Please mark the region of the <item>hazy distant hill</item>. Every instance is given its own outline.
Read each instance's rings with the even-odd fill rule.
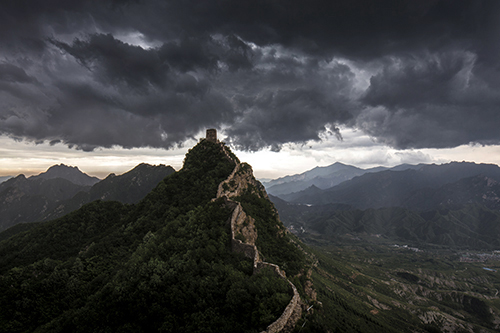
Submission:
[[[429,203],[431,193],[441,193],[441,197],[447,190],[437,191],[442,185],[454,183],[462,179],[481,175],[500,182],[500,169],[497,165],[489,164],[479,164],[464,162],[453,162],[448,164],[438,165],[422,165],[417,169],[409,169],[401,171],[388,170],[375,173],[367,173],[342,183],[326,190],[308,190],[287,195],[280,195],[282,199],[297,203],[318,204],[338,203],[350,205],[359,209],[389,207],[404,207],[418,209],[425,209],[434,206],[439,203]],[[447,199],[441,198],[440,203],[445,203]],[[464,191],[477,191],[471,188]],[[456,201],[456,203],[468,203],[466,202]]]
[[[300,174],[292,175],[287,176],[272,180],[271,180],[263,184],[270,188],[277,185],[278,185],[290,182],[302,181],[306,181],[311,180],[317,177],[326,177],[339,172],[352,173],[358,173],[363,172],[363,169],[353,166],[347,165],[337,162],[329,166],[321,167],[316,167]]]
[[[60,202],[67,200],[71,198],[78,193],[88,191],[91,185],[96,183],[100,180],[95,177],[91,177],[81,171],[76,167],[70,167],[63,164],[51,166],[46,172],[26,178],[23,174],[0,183],[0,231],[19,223],[33,222],[43,220],[46,214],[54,210]]]
[[[13,177],[11,176],[4,176],[0,177],[0,183],[2,183],[6,181],[11,178]]]
[[[276,195],[278,197],[286,201],[296,203],[296,200],[300,200],[300,203],[308,204],[307,199],[312,197],[313,198],[317,195],[321,195],[325,191],[314,185],[311,185],[311,186],[302,191],[294,192],[286,194]]]
[[[470,204],[479,204],[493,210],[500,210],[500,184],[498,180],[481,175],[465,178],[452,183],[445,184],[436,189],[430,187],[418,190],[409,195],[402,204],[402,206],[419,210],[424,210],[437,209],[443,207],[458,207]]]
[[[55,165],[50,167],[47,171],[34,176],[29,177],[29,179],[49,179],[62,178],[70,181],[75,184],[85,186],[91,186],[95,184],[101,180],[96,177],[92,177],[82,172],[76,167],[67,166],[63,164]]]
[[[304,190],[312,186],[321,189],[327,189],[358,176],[368,173],[375,173],[389,169],[385,167],[376,167],[367,169],[363,169],[337,162],[329,166],[323,167],[317,167],[303,173],[299,174],[280,178],[263,183],[269,193],[276,196],[282,196]],[[403,164],[390,169],[399,171],[409,169],[415,169],[420,167],[421,165],[416,166],[407,164]]]
[[[274,195],[280,195],[299,191],[307,188],[311,186],[315,186],[319,188],[324,189],[334,186],[344,181],[367,172],[369,171],[337,162],[329,166],[323,167],[317,167],[303,173],[291,176],[287,176],[270,181],[263,184],[265,186],[268,193]]]

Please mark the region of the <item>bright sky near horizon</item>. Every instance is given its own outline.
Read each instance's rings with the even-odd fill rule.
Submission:
[[[500,146],[467,145],[449,149],[396,150],[383,145],[363,145],[359,143],[360,137],[355,138],[348,135],[343,141],[331,140],[320,143],[312,142],[310,146],[289,144],[280,151],[263,150],[252,152],[234,150],[239,159],[252,165],[256,177],[260,179],[272,179],[304,172],[318,166],[325,166],[338,162],[365,168],[380,166],[392,167],[404,163],[412,164],[425,163],[446,163],[452,161],[470,161],[478,163],[492,163],[500,165]],[[0,138],[0,176],[15,176],[22,173],[27,176],[43,172],[53,165],[61,163],[72,166],[78,166],[80,170],[92,176],[104,178],[110,173],[121,174],[141,163],[172,165],[178,171],[182,166],[184,156],[188,149],[197,143],[193,140],[188,142],[184,147],[170,150],[146,148],[125,149],[121,148],[97,149],[91,153],[69,148],[61,144],[54,145],[42,144],[38,145],[15,141],[5,137]],[[348,144],[351,139],[356,142]]]
[[[208,128],[217,128],[219,135],[243,161],[250,162],[258,178],[275,178],[338,162],[363,167],[459,161],[500,164],[500,1],[492,0],[377,0],[302,1],[296,0],[241,0],[237,1],[129,0],[60,0],[50,1],[20,0],[0,3],[0,175],[37,174],[56,164],[64,163],[101,178],[112,172],[120,174],[140,163],[167,164],[179,170],[186,152]]]

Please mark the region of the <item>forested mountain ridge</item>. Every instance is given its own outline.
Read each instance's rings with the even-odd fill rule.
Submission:
[[[0,332],[22,332],[27,331],[48,332],[129,331],[140,332],[163,331],[188,332],[251,332],[263,330],[281,316],[294,295],[287,280],[276,274],[276,270],[263,268],[255,275],[254,261],[243,254],[231,250],[231,229],[229,224],[234,213],[234,204],[239,205],[253,221],[257,236],[255,243],[259,257],[280,266],[299,291],[304,290],[306,262],[304,253],[279,221],[276,212],[251,174],[251,168],[244,164],[239,165],[240,182],[234,178],[222,185],[223,190],[228,190],[234,195],[217,195],[221,183],[233,173],[240,161],[222,144],[203,140],[188,152],[181,170],[167,177],[150,193],[136,205],[124,205],[117,202],[95,201],[64,217],[39,225],[28,231],[20,233],[0,243]],[[243,184],[243,179],[254,179],[246,186],[240,186],[240,191],[233,191],[231,187]],[[234,235],[239,241],[246,242],[241,236]]]
[[[163,165],[153,166],[144,163],[119,176],[112,174],[103,180],[96,182],[92,187],[76,184],[65,178],[55,177],[67,174],[73,175],[69,179],[75,178],[75,174],[87,181],[94,180],[77,169],[64,166],[53,166],[46,172],[38,176],[26,178],[23,174],[0,184],[0,231],[20,223],[26,223],[44,221],[62,216],[81,207],[82,205],[95,200],[115,200],[124,203],[136,203],[148,193],[165,177],[175,171],[172,167]]]
[[[85,204],[96,200],[117,201],[126,204],[138,203],[143,198],[162,180],[169,175],[173,174],[175,171],[171,166],[159,165],[150,165],[145,163],[141,163],[126,173],[119,175],[111,174],[104,179],[94,185],[87,191],[83,191],[78,193],[72,198],[59,203],[55,209],[50,211],[43,215],[42,221],[53,219],[69,213],[79,208]]]
[[[57,203],[71,198],[79,192],[88,190],[89,186],[83,186],[75,184],[63,178],[47,179],[40,178],[36,179],[28,179],[23,175],[19,175],[0,184],[0,231],[19,223],[38,221],[42,219],[44,214],[56,208]]]

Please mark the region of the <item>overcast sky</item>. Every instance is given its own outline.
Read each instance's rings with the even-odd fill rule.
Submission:
[[[304,171],[318,165],[327,165],[338,161],[363,167],[409,163],[440,163],[452,160],[500,163],[500,0],[339,0],[335,1],[259,0],[160,0],[42,1],[15,0],[0,3],[0,175],[40,172],[57,163],[77,165],[84,171],[101,177],[110,172],[124,172],[140,162],[170,164],[178,169],[185,153],[208,128],[217,128],[220,136],[242,159],[252,164],[257,176],[270,178]]]

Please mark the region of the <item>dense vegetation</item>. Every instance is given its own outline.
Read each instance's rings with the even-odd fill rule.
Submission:
[[[288,283],[269,272],[252,275],[252,262],[242,255],[230,251],[230,235],[227,223],[230,213],[222,199],[211,201],[216,195],[218,184],[230,174],[235,166],[218,144],[203,140],[186,155],[183,169],[167,177],[137,205],[125,205],[115,202],[93,202],[70,214],[19,233],[0,244],[0,332],[149,332],[154,331],[197,332],[261,331],[279,316],[291,297]],[[277,246],[269,253],[280,252]],[[262,220],[270,221],[270,217],[262,216]]]

